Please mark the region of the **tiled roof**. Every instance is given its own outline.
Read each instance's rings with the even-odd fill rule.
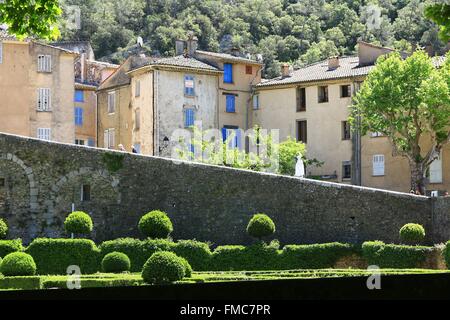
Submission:
[[[196,53],[205,55],[217,58],[224,59],[224,60],[232,62],[232,61],[253,64],[262,64],[260,62],[242,57],[238,57],[230,54],[224,53],[220,53],[210,52],[206,51],[196,50]]]
[[[151,65],[163,65],[179,67],[188,68],[198,69],[212,71],[220,71],[219,69],[212,66],[194,58],[188,57],[182,56],[184,55],[179,55],[179,56],[164,58],[159,59],[151,63]]]

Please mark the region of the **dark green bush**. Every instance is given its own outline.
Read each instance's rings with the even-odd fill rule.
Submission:
[[[33,276],[36,272],[36,265],[34,260],[32,256],[23,252],[13,252],[4,257],[0,266],[0,271],[3,275],[8,276]]]
[[[193,270],[190,264],[185,258],[181,257],[179,257],[180,260],[183,264],[185,271],[185,277],[191,277],[192,275]]]
[[[88,234],[92,232],[93,227],[93,223],[91,217],[87,214],[85,212],[77,211],[78,212],[73,212],[68,215],[64,223],[64,227],[67,233],[72,234],[70,233],[77,234]]]
[[[212,255],[211,251],[208,244],[206,243],[193,240],[181,240],[174,244],[173,250],[177,255],[186,259],[195,271],[207,271],[209,266]]]
[[[3,257],[10,253],[23,251],[22,240],[20,239],[17,239],[13,240],[0,240],[0,257]]]
[[[450,269],[450,241],[448,241],[445,246],[442,253],[446,263],[448,269]]]
[[[142,276],[143,280],[147,283],[162,283],[173,282],[177,281],[182,280],[185,275],[186,266],[182,259],[172,252],[161,251],[153,254],[147,261],[144,265],[142,272]]]
[[[154,210],[144,215],[140,220],[138,226],[139,229],[145,236],[156,239],[163,239],[168,238],[169,234],[173,231],[173,227],[170,219],[167,214],[163,212],[158,210]]]
[[[130,238],[123,238],[104,242],[100,246],[101,255],[102,257],[111,252],[121,252],[127,255],[131,262],[131,272],[138,272],[142,271],[142,268],[145,263],[152,255],[154,253],[158,251],[170,251],[173,249],[174,243],[165,239],[152,239],[142,240]]]
[[[418,268],[421,262],[425,261],[427,254],[433,250],[433,247],[397,245],[391,244],[386,244],[380,241],[371,241],[363,243],[362,248],[362,252],[363,256],[367,261],[369,265],[375,265],[381,268]]]
[[[403,243],[414,245],[419,244],[424,240],[425,236],[425,230],[422,225],[419,224],[409,223],[403,226],[399,231],[400,238]]]
[[[69,266],[74,265],[79,266],[82,274],[89,274],[98,272],[100,269],[100,252],[93,241],[86,239],[56,239],[38,238],[31,243],[26,250],[34,259],[37,265],[37,273],[41,275],[52,274],[63,274],[65,275]]]
[[[271,235],[275,232],[275,225],[271,218],[269,216],[259,213],[261,214],[255,214],[251,219],[248,224],[247,229],[247,233],[251,236],[260,239],[267,237]]]
[[[6,223],[3,219],[0,218],[0,239],[5,239],[7,235],[8,229],[8,227]]]
[[[336,243],[315,244],[307,245],[288,245],[283,248],[280,258],[278,267],[281,269],[312,269],[329,268],[333,267],[337,260],[342,257],[349,255],[355,252],[355,248],[349,244]]]
[[[0,289],[8,289],[29,290],[37,290],[42,288],[42,277],[38,276],[17,276],[12,277],[8,277],[0,278]]]
[[[126,254],[119,252],[112,252],[106,255],[105,255],[102,261],[102,268],[103,272],[112,273],[118,273],[126,271],[130,271],[130,267],[131,265],[130,260]]]

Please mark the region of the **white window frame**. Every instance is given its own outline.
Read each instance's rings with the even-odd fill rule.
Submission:
[[[260,106],[259,99],[259,94],[255,94],[253,97],[253,110],[259,110]]]
[[[38,90],[37,109],[39,111],[51,111],[51,89],[49,88],[39,88]]]
[[[384,135],[383,133],[379,132],[371,132],[371,137],[374,138],[379,137],[383,137]]]
[[[385,156],[381,154],[376,154],[378,155],[373,155],[372,164],[372,175],[375,176],[384,176],[385,174]]]
[[[141,93],[141,84],[140,80],[136,80],[135,85],[135,97],[140,97]]]
[[[430,183],[434,183],[436,184],[443,183],[443,166],[442,155],[442,151],[441,151],[437,159],[434,160],[430,165],[429,169],[430,175],[429,174]]]
[[[113,128],[108,128],[110,129],[105,129],[104,134],[104,148],[110,149],[114,149],[115,147],[115,129]]]
[[[112,92],[108,92],[107,100],[108,114],[113,114],[115,113],[116,105],[116,92],[114,91],[110,91]]]
[[[52,62],[51,55],[44,55],[40,54],[42,55],[38,55],[38,64],[37,62],[38,68],[38,72],[52,73]]]
[[[37,131],[37,138],[41,140],[51,141],[51,128],[38,128]]]

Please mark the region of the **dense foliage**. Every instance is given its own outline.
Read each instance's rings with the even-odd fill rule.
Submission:
[[[419,244],[424,240],[425,236],[425,230],[423,226],[419,224],[409,223],[403,226],[399,231],[400,239],[405,243],[414,245]]]
[[[209,245],[206,243],[193,240],[179,240],[174,246],[172,251],[181,257],[185,258],[193,268],[193,269],[197,271],[204,270],[208,270],[208,266],[212,255]]]
[[[187,265],[182,259],[175,254],[171,252],[161,251],[157,252],[150,257],[144,265],[142,271],[142,276],[143,280],[147,283],[160,283],[173,282],[181,280],[185,277]]]
[[[23,251],[22,240],[20,239],[16,239],[14,240],[0,240],[0,257],[4,257],[8,254],[14,252]]]
[[[431,46],[439,52],[444,46],[438,37],[439,27],[424,17],[425,6],[434,0],[385,0],[381,1],[363,0],[203,0],[160,0],[156,1],[136,0],[125,1],[113,0],[106,1],[96,0],[62,0],[62,7],[64,12],[61,24],[61,30],[64,40],[90,40],[98,58],[103,58],[115,62],[121,62],[129,52],[136,49],[136,40],[139,35],[144,39],[143,51],[150,54],[172,55],[175,49],[174,40],[185,37],[188,30],[193,30],[198,37],[200,50],[225,51],[233,47],[238,47],[244,52],[252,54],[262,54],[266,65],[265,76],[270,77],[278,75],[280,62],[292,62],[297,65],[301,65],[319,60],[335,54],[352,54],[358,39],[402,49],[409,49],[412,45]],[[66,27],[65,21],[71,20],[72,5],[80,7],[81,17],[81,28]]]
[[[450,4],[440,3],[436,0],[436,3],[427,7],[426,10],[426,16],[436,22],[440,27],[440,34],[441,38],[445,41],[450,41]]]
[[[4,257],[0,266],[0,271],[3,275],[8,276],[33,276],[36,272],[36,265],[34,261],[32,256],[23,252],[13,252]]]
[[[142,216],[138,224],[138,227],[142,234],[148,237],[156,239],[163,239],[168,237],[173,230],[172,222],[166,213],[158,210],[154,210]]]
[[[0,239],[5,239],[8,231],[8,227],[6,223],[3,219],[0,218]]]
[[[64,223],[64,227],[67,233],[72,234],[70,233],[77,234],[88,234],[92,232],[93,227],[93,223],[91,217],[87,214],[83,212],[79,211],[75,212],[73,212],[68,215]]]
[[[101,263],[103,272],[114,273],[118,273],[122,272],[129,271],[131,266],[130,260],[126,254],[119,252],[112,252],[108,254],[103,258]]]
[[[271,235],[275,232],[275,225],[271,218],[268,216],[264,214],[260,213],[261,214],[255,214],[250,220],[247,226],[247,233],[251,236],[260,239],[267,237]]]
[[[371,241],[363,243],[362,248],[363,257],[366,259],[369,265],[375,265],[381,268],[418,268],[422,262],[424,262],[428,253],[429,253],[434,249],[431,247],[398,245],[390,244],[386,244],[380,241]]]

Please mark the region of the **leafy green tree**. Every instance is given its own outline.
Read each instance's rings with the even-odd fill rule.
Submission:
[[[379,58],[376,66],[370,73],[355,97],[355,102],[351,109],[351,119],[354,125],[361,130],[364,135],[369,131],[382,133],[390,139],[394,154],[408,158],[411,175],[411,189],[423,192],[424,176],[431,163],[435,160],[444,145],[450,141],[450,59],[446,59],[444,65],[437,70],[434,66],[432,60],[425,52],[419,50],[406,59],[402,59],[399,53],[394,53],[386,57]]]
[[[441,38],[445,41],[450,41],[450,4],[446,4],[442,3],[442,4],[437,3],[427,7],[425,13],[427,17],[437,23],[440,27],[440,32]]]

